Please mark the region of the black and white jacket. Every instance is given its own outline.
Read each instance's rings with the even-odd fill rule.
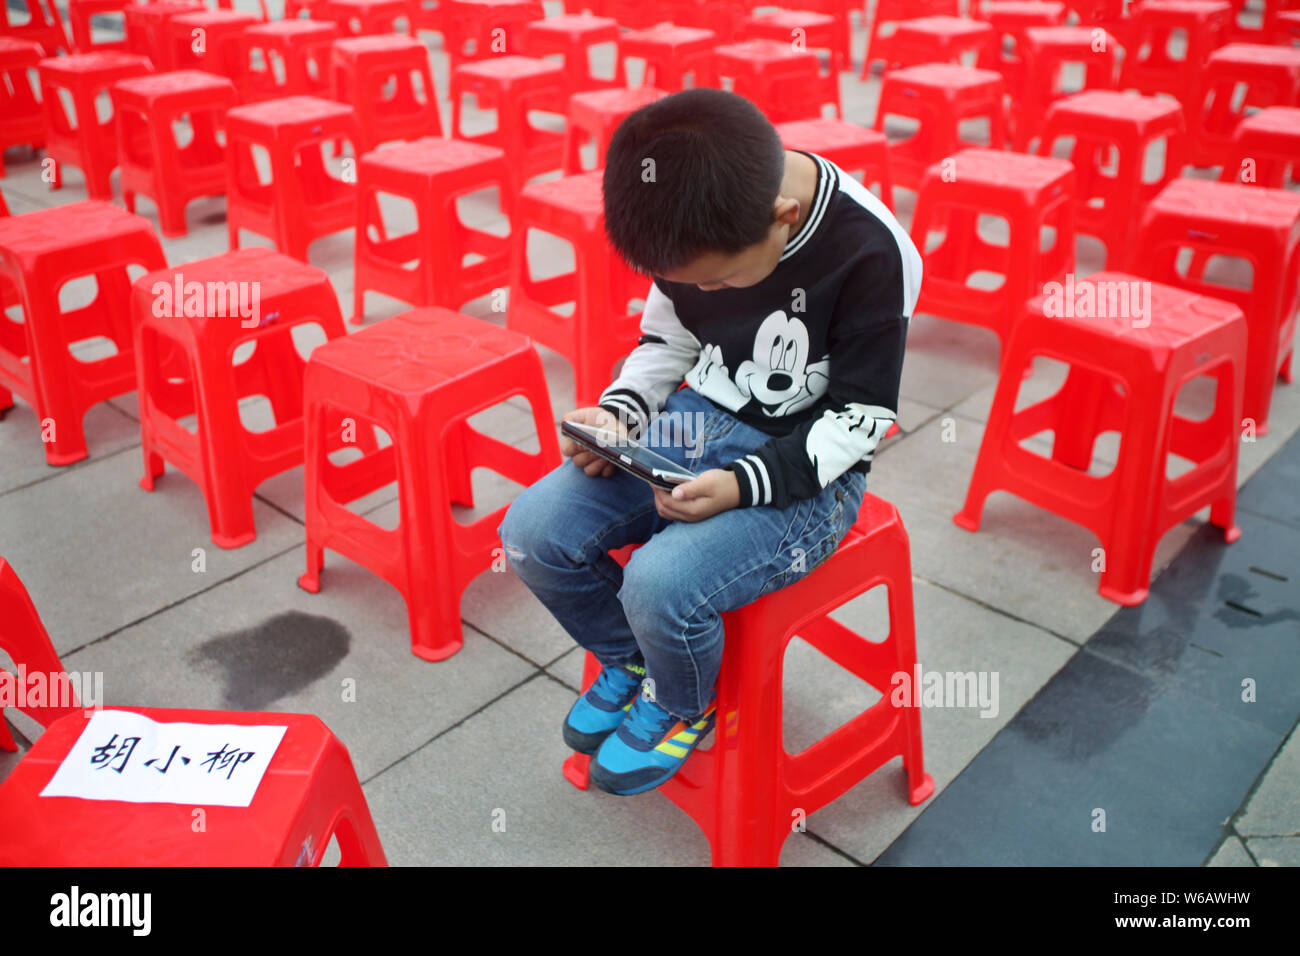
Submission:
[[[921,283],[922,261],[911,239],[886,206],[861,184],[823,157],[807,154],[818,164],[818,178],[812,209],[802,228],[789,240],[774,272],[751,288],[704,291],[695,286],[654,279],[642,318],[639,345],[627,357],[620,375],[601,396],[599,404],[627,421],[634,435],[640,433],[682,382],[741,420],[773,436],[755,452],[725,466],[737,474],[742,506],[769,505],[783,508],[795,500],[813,497],[851,467],[867,473],[877,443],[895,420],[906,333]]]

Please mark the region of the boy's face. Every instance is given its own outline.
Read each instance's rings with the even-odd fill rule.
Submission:
[[[795,199],[779,195],[774,202],[773,220],[766,236],[763,240],[734,254],[718,253],[707,253],[674,271],[663,274],[662,278],[672,282],[695,285],[703,291],[712,291],[727,288],[745,288],[757,284],[774,271],[784,250],[792,228],[799,218],[799,203]]]

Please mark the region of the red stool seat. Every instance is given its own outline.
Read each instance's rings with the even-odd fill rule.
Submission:
[[[129,44],[125,28],[125,8],[137,0],[68,0],[68,12],[74,46],[77,52],[84,53],[111,50],[130,52]],[[93,16],[104,20],[105,14],[118,14],[114,21],[120,21],[123,36],[121,40],[96,42],[93,38],[91,21]]]
[[[713,86],[712,53],[720,41],[717,36],[710,30],[666,24],[659,24],[623,34],[619,40],[619,66],[625,70],[627,59],[641,59],[645,65],[643,83],[671,93],[684,89],[686,76],[691,74],[695,86]]]
[[[256,15],[243,11],[217,9],[176,15],[170,19],[168,26],[173,52],[173,61],[178,68],[199,69],[235,80],[239,74],[238,65],[239,53],[238,38],[246,28],[261,22]]]
[[[1141,210],[1169,181],[1180,175],[1187,156],[1182,108],[1169,99],[1131,95],[1114,91],[1084,91],[1059,100],[1050,106],[1037,152],[1050,157],[1054,143],[1065,136],[1074,139],[1071,157],[1078,178],[1075,205],[1077,231],[1097,238],[1106,248],[1106,267],[1112,271],[1131,268]],[[1161,140],[1165,141],[1164,167],[1158,178],[1148,181],[1143,173],[1148,147]],[[1112,173],[1107,171],[1113,150],[1115,158]]]
[[[356,184],[331,176],[324,165],[323,143],[344,139],[355,145],[359,136],[354,111],[344,104],[309,96],[291,96],[234,108],[227,113],[227,224],[231,250],[239,248],[239,230],[243,228],[271,238],[279,251],[306,262],[310,243],[323,236],[355,227]],[[270,158],[270,182],[260,182],[252,147],[263,146]]]
[[[132,5],[124,8],[126,35],[129,52],[148,57],[156,71],[172,70],[176,68],[173,46],[171,42],[169,22],[171,18],[184,13],[202,12],[206,9],[200,0],[155,0],[149,3]]]
[[[618,22],[612,18],[577,14],[563,14],[558,16],[528,21],[523,26],[523,53],[536,57],[558,54],[563,56],[566,94],[625,85],[620,61],[615,58],[615,75],[609,79],[595,76],[590,69],[589,56],[592,48],[605,44],[617,44],[620,32]]]
[[[1084,75],[1083,89],[1115,89],[1115,39],[1100,28],[1059,26],[1055,27],[1031,27],[1026,29],[1024,51],[1025,77],[1019,109],[1010,111],[1012,149],[1027,152],[1033,139],[1040,135],[1050,104],[1078,90],[1066,90],[1067,66],[1082,64]]]
[[[951,157],[951,168],[940,162],[930,167],[921,181],[910,236],[924,259],[925,277],[916,311],[993,329],[1005,348],[1021,304],[1051,281],[1062,281],[1074,265],[1074,200],[1076,177],[1072,164],[1065,160],[983,149],[966,149]],[[1006,246],[992,243],[979,233],[980,216],[997,216],[1006,221],[1009,235]],[[976,273],[993,273],[1005,277],[996,289],[977,288],[968,283]],[[1041,250],[1043,228],[1052,227],[1055,239],[1050,249]],[[926,240],[932,231],[944,233],[942,243],[931,248]]]
[[[1022,97],[1025,82],[1023,52],[1026,29],[1036,26],[1057,26],[1064,23],[1066,12],[1065,4],[1056,0],[992,0],[983,4],[979,17],[991,25],[994,32],[994,42],[983,50],[976,64],[979,68],[994,70],[1002,74],[1008,91],[1016,102]]]
[[[711,30],[721,43],[732,43],[738,40],[745,20],[750,14],[754,5],[746,0],[669,0],[667,16],[661,15],[661,19],[669,19],[672,23],[691,28]]]
[[[226,111],[236,103],[236,90],[231,80],[202,71],[184,70],[122,80],[112,86],[112,94],[117,126],[124,203],[128,211],[134,212],[137,193],[150,197],[157,206],[163,236],[173,237],[187,234],[185,207],[190,200],[205,196],[224,195],[226,186],[225,149],[216,136]],[[181,148],[172,125],[188,115],[192,133],[190,141]]]
[[[124,707],[115,709],[135,713],[157,722],[283,726],[287,728],[249,807],[204,806],[204,827],[196,832],[194,808],[183,804],[126,802],[39,796],[85,730],[90,717],[78,712],[61,718],[45,732],[0,787],[0,866],[318,866],[332,838],[337,839],[342,865],[388,865],[347,749],[315,715]]]
[[[1122,66],[1119,83],[1121,89],[1135,89],[1143,93],[1165,93],[1174,96],[1188,114],[1199,108],[1198,97],[1203,69],[1211,53],[1228,41],[1233,15],[1232,5],[1224,0],[1145,0],[1137,6],[1132,25],[1134,37]],[[1170,55],[1171,40],[1176,33],[1186,37],[1178,57]]]
[[[1168,529],[1209,505],[1211,522],[1224,529],[1229,543],[1241,534],[1234,524],[1243,369],[1245,365],[1246,329],[1240,310],[1233,305],[1121,273],[1102,272],[1074,281],[1054,302],[1051,291],[1028,302],[1026,318],[1014,327],[964,507],[953,519],[966,530],[977,531],[987,495],[1002,489],[1092,531],[1100,539],[1105,559],[1098,591],[1103,597],[1124,605],[1139,605],[1148,594],[1152,560],[1159,540]],[[1036,355],[1048,356],[1071,366],[1064,386],[1054,395],[1017,412],[1016,401],[1024,370]],[[1216,379],[1215,411],[1203,422],[1184,418],[1173,411],[1179,392],[1190,380],[1204,375]],[[1112,471],[1102,476],[1089,474],[1093,445],[1100,432],[1121,431],[1120,455]],[[1150,313],[1140,321],[1118,292],[1150,287]],[[1051,458],[1021,447],[1023,440],[1047,430],[1054,432]],[[1170,453],[1196,463],[1191,470],[1173,479],[1165,477]]]
[[[404,32],[411,37],[416,36],[415,7],[412,0],[328,0],[312,14],[337,24],[341,36],[354,37],[398,33],[398,21],[405,21]]]
[[[884,133],[887,115],[918,120],[919,128],[913,136],[890,144],[891,170],[895,184],[916,190],[926,168],[966,146],[977,145],[961,139],[960,123],[973,118],[988,119],[991,146],[999,149],[1005,141],[1002,77],[995,72],[951,64],[925,64],[889,71],[883,76],[874,130]]]
[[[382,34],[341,39],[334,42],[331,63],[331,90],[334,98],[352,106],[357,118],[361,139],[358,149],[371,150],[386,142],[417,139],[423,136],[441,136],[443,132],[427,50],[421,40],[396,34]]]
[[[523,39],[524,25],[544,18],[545,12],[539,0],[443,0],[445,11],[443,19],[444,48],[449,58],[449,68],[452,73],[463,63],[497,56],[518,54],[524,50]]]
[[[52,465],[67,465],[88,456],[81,420],[92,405],[135,389],[134,353],[127,298],[129,266],[143,266],[147,271],[164,267],[165,260],[157,238],[147,221],[108,203],[91,200],[0,219],[0,274],[17,288],[25,321],[19,324],[0,316],[0,411],[12,405],[14,391],[33,407],[41,424],[47,462]],[[91,275],[95,277],[96,297],[86,306],[65,310],[59,304],[60,289],[69,281]],[[70,345],[99,335],[112,339],[117,353],[90,363],[72,357]]]
[[[565,356],[574,366],[576,400],[579,406],[595,405],[611,379],[614,364],[636,346],[640,332],[640,314],[629,312],[629,302],[645,295],[649,280],[634,273],[609,245],[604,230],[602,170],[531,184],[521,192],[512,220],[512,246],[508,327]],[[574,249],[575,270],[539,280],[534,278],[527,255],[528,237],[532,229],[567,241]],[[572,314],[565,316],[554,310],[572,302]]]
[[[871,63],[877,60],[885,60],[887,65],[892,56],[892,44],[897,25],[901,22],[921,17],[939,15],[957,17],[961,15],[959,0],[876,0],[875,7],[864,57],[864,77]],[[887,33],[882,30],[886,26],[892,26],[892,30]]]
[[[1235,160],[1231,139],[1237,125],[1252,110],[1272,106],[1300,106],[1300,48],[1234,43],[1215,50],[1207,62],[1201,88],[1201,100],[1189,121],[1194,137],[1194,159],[1197,165],[1214,166]],[[1237,104],[1239,83],[1246,86],[1245,96]]]
[[[307,453],[305,484],[307,570],[298,583],[313,594],[318,591],[325,547],[356,561],[398,589],[407,601],[413,654],[425,660],[443,660],[459,650],[463,642],[459,606],[467,582],[490,567],[501,544],[496,532],[506,507],[466,525],[453,518],[452,503],[472,505],[470,469],[485,466],[527,487],[561,462],[541,361],[527,337],[442,308],[414,309],[318,347],[308,364],[305,382]],[[467,417],[517,394],[530,403],[540,446],[539,453],[529,454],[484,435],[468,424]],[[326,435],[337,414],[352,415],[360,426],[380,426],[394,441],[382,450],[339,467],[327,459]],[[387,531],[347,509],[346,503],[394,480],[398,483],[400,526]]]
[[[1237,126],[1232,140],[1237,161],[1225,163],[1221,176],[1221,181],[1230,182],[1255,183],[1272,188],[1285,188],[1289,182],[1300,181],[1300,108],[1276,106],[1266,108],[1245,118]]]
[[[887,207],[893,208],[893,196],[889,157],[889,144],[884,134],[843,120],[831,118],[820,118],[777,124],[777,129],[786,148],[817,154],[850,173],[861,171],[864,175],[862,181],[868,188],[879,183],[880,197]]]
[[[359,161],[359,217],[355,253],[353,322],[359,323],[364,315],[364,293],[372,289],[416,307],[439,306],[454,309],[508,283],[509,239],[466,225],[455,211],[458,197],[495,186],[503,203],[507,196],[509,176],[504,152],[496,147],[442,138],[426,138],[364,154]],[[395,237],[374,220],[381,194],[406,198],[414,207],[417,223],[414,231]],[[463,264],[468,255],[481,257],[470,265]]]
[[[845,22],[844,16],[807,9],[794,10],[779,10],[750,16],[743,22],[741,31],[743,39],[763,39],[784,42],[800,49],[827,50],[829,54],[830,74],[838,84],[838,73],[847,67],[848,57],[842,32]]]
[[[45,56],[53,57],[60,51],[71,52],[73,48],[69,42],[57,4],[52,0],[25,0],[28,17],[24,22],[14,23],[7,3],[0,5],[0,35],[14,39],[32,41],[40,44]]]
[[[940,15],[906,20],[898,24],[889,45],[888,63],[892,66],[907,66],[938,62],[962,63],[964,58],[970,59],[968,65],[975,66],[980,59],[986,59],[994,44],[995,34],[991,24],[961,17]],[[869,64],[865,63],[861,78],[865,80],[869,74]]]
[[[111,174],[117,163],[117,146],[112,117],[99,122],[95,103],[98,96],[118,80],[150,73],[152,68],[146,57],[114,52],[102,52],[43,59],[38,66],[46,128],[46,155],[55,161],[50,189],[62,188],[61,164],[66,163],[83,169],[87,193],[93,199],[107,200],[112,197]],[[73,115],[68,115],[59,91],[67,93],[73,105]]]
[[[832,555],[802,579],[723,616],[726,639],[716,696],[717,719],[710,749],[697,749],[659,791],[694,819],[709,841],[713,865],[776,866],[796,812],[811,815],[848,791],[893,758],[901,756],[909,804],[918,805],[933,795],[934,780],[925,772],[919,707],[898,703],[896,674],[913,674],[917,667],[909,540],[895,507],[867,492],[854,525]],[[796,755],[784,747],[783,674],[787,645],[796,635],[882,694],[875,704]],[[829,616],[831,612],[867,591],[882,584],[888,591],[889,635],[882,643],[869,641]],[[574,753],[563,765],[569,782],[586,789],[590,757]],[[583,686],[588,687],[599,672],[599,664],[588,654]]]
[[[529,110],[555,110],[563,100],[563,68],[558,64],[535,58],[508,55],[464,63],[454,69],[451,77],[452,135],[459,139],[498,147],[504,151],[512,174],[511,191],[513,196],[531,177],[561,168],[563,164],[564,134],[532,125],[528,119]],[[463,100],[466,95],[474,95],[483,106],[496,110],[496,128],[489,132],[470,135],[464,129]]]
[[[11,146],[25,145],[36,149],[45,143],[45,116],[32,77],[44,55],[39,43],[0,36],[0,111],[6,119],[0,126],[0,177],[5,175],[3,152]]]
[[[574,94],[569,100],[565,150],[565,175],[571,175],[584,171],[581,156],[582,138],[586,138],[594,143],[596,152],[595,169],[604,168],[607,147],[616,129],[628,116],[642,107],[667,95],[666,91],[643,85],[638,87],[588,91]]]
[[[248,26],[237,38],[237,74],[235,78],[243,103],[299,95],[328,95],[330,54],[333,41],[340,36],[337,25],[331,22],[290,19]],[[282,78],[273,67],[275,61],[282,65]]]
[[[773,123],[821,117],[823,104],[834,104],[836,116],[841,115],[837,76],[834,91],[829,90],[821,75],[819,62],[815,54],[794,49],[790,43],[759,39],[720,46],[714,50],[715,83],[726,77],[732,79],[732,91],[751,100]]]
[[[1135,269],[1154,280],[1233,303],[1244,313],[1249,330],[1249,346],[1244,367],[1243,416],[1254,424],[1256,435],[1266,434],[1274,384],[1280,373],[1286,382],[1292,381],[1291,362],[1300,292],[1300,195],[1283,190],[1193,179],[1176,179],[1150,202],[1143,217]],[[1247,290],[1215,280],[1204,267],[1213,256],[1235,257],[1250,262],[1253,286]],[[1184,272],[1178,268],[1180,250],[1192,250],[1192,264]]]

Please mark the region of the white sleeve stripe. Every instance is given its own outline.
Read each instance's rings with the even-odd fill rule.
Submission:
[[[753,504],[758,504],[758,485],[752,471],[752,467],[746,458],[737,460],[738,469],[737,473],[743,472],[746,478],[749,488],[750,493],[748,497]]]
[[[744,461],[748,462],[752,462],[753,468],[761,478],[762,497],[761,504],[767,504],[772,501],[772,492],[770,480],[766,467],[762,459],[753,454],[749,454]]]

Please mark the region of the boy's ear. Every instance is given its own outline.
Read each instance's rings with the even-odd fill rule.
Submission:
[[[799,219],[799,203],[796,198],[779,195],[774,202],[774,221],[778,223],[784,223],[792,225]]]

